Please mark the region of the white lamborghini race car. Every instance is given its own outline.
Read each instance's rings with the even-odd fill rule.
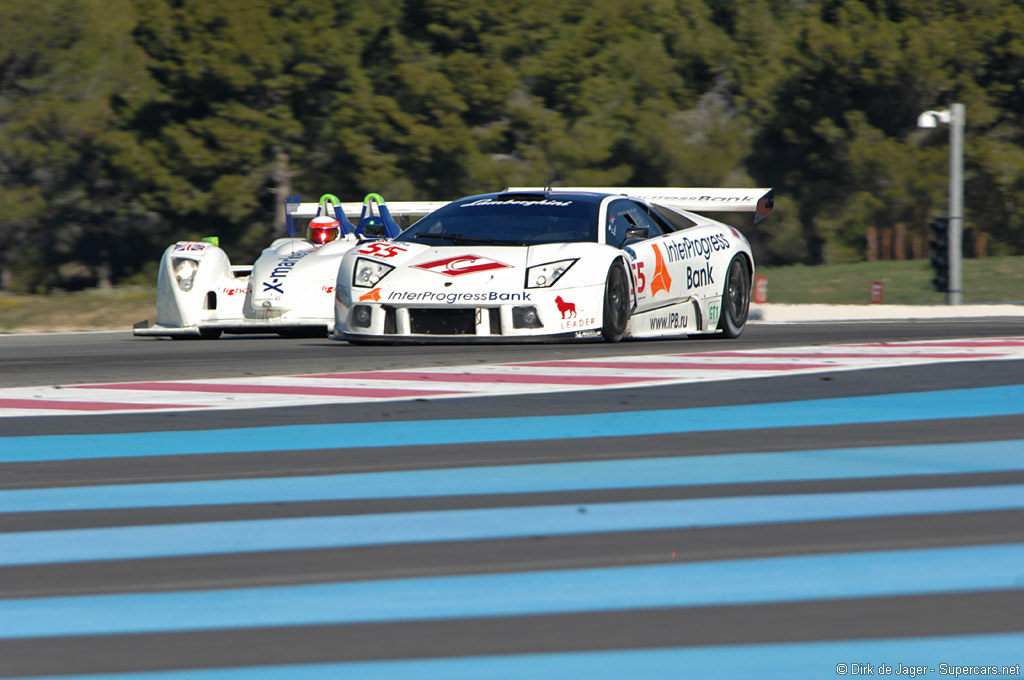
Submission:
[[[335,338],[357,343],[523,341],[647,338],[719,333],[731,338],[739,337],[747,319],[754,265],[749,242],[736,229],[696,213],[705,211],[754,212],[757,222],[773,210],[772,189],[590,188],[520,189],[459,199],[422,218],[395,239],[351,249],[341,260],[336,287]],[[391,205],[396,215],[405,207],[400,203]]]
[[[133,329],[136,336],[168,336],[176,338],[217,338],[223,333],[275,333],[286,336],[326,336],[332,325],[335,280],[341,257],[358,244],[370,239],[392,238],[401,232],[379,194],[369,194],[362,203],[340,203],[334,195],[326,194],[316,203],[301,203],[300,197],[289,198],[286,203],[288,237],[274,240],[252,265],[233,265],[214,237],[198,241],[182,241],[170,246],[162,257],[158,278],[156,323],[140,322]],[[313,218],[308,227],[298,228],[296,218]],[[349,217],[360,218],[352,227]],[[426,213],[435,206],[428,205],[421,210]]]

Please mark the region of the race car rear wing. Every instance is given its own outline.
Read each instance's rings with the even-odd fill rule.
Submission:
[[[286,219],[289,237],[298,235],[298,229],[294,223],[294,218],[314,218],[331,210],[346,232],[361,236],[365,236],[365,228],[374,224],[377,219],[384,224],[386,237],[394,239],[401,231],[393,216],[403,217],[420,216],[428,214],[448,203],[447,201],[435,202],[400,202],[388,204],[379,194],[372,193],[367,195],[362,203],[341,202],[332,194],[325,194],[318,203],[302,203],[300,195],[286,198]],[[358,220],[354,228],[350,221],[353,217]]]
[[[551,193],[564,192],[579,192],[621,194],[678,209],[695,212],[755,212],[755,224],[772,212],[774,200],[774,190],[770,188],[703,188],[613,187],[569,187],[533,188],[517,187],[507,189],[508,192],[523,192],[542,191]]]

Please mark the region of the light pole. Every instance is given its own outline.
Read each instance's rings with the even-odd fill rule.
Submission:
[[[947,305],[958,305],[962,304],[962,261],[963,205],[963,156],[965,116],[965,105],[961,103],[953,103],[949,110],[927,111],[919,115],[917,123],[920,128],[934,128],[941,122],[950,125],[949,158],[949,195],[948,212],[949,286],[947,296]]]

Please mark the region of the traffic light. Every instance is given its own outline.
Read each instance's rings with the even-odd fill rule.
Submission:
[[[949,246],[948,229],[949,219],[945,217],[936,217],[930,223],[932,234],[929,240],[929,244],[931,252],[931,264],[935,272],[932,282],[937,292],[948,292],[950,272],[949,261]]]

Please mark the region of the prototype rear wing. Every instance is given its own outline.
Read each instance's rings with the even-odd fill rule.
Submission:
[[[578,192],[620,194],[677,209],[695,212],[755,212],[755,224],[772,212],[774,201],[774,190],[770,188],[669,188],[647,187],[562,187],[540,188],[515,187],[506,190],[510,192],[542,191],[551,193],[564,192]]]
[[[402,231],[392,217],[409,217],[426,215],[447,204],[447,201],[437,202],[400,202],[387,204],[379,194],[372,193],[367,195],[363,202],[340,202],[334,195],[326,194],[316,203],[302,203],[300,195],[286,198],[286,215],[288,234],[295,235],[297,230],[294,224],[294,218],[314,218],[330,210],[342,225],[342,229],[360,236],[365,236],[364,228],[368,225],[372,225],[377,218],[381,221],[376,224],[384,223],[386,237],[394,238]],[[352,217],[358,220],[355,227],[350,226]]]
[[[450,201],[444,201],[430,202],[425,201],[421,202],[395,202],[385,203],[392,216],[405,216],[426,215],[450,203]],[[288,207],[289,213],[295,217],[317,217],[320,205],[316,203],[295,203],[294,208]],[[347,218],[361,218],[364,203],[344,202],[338,206]]]

